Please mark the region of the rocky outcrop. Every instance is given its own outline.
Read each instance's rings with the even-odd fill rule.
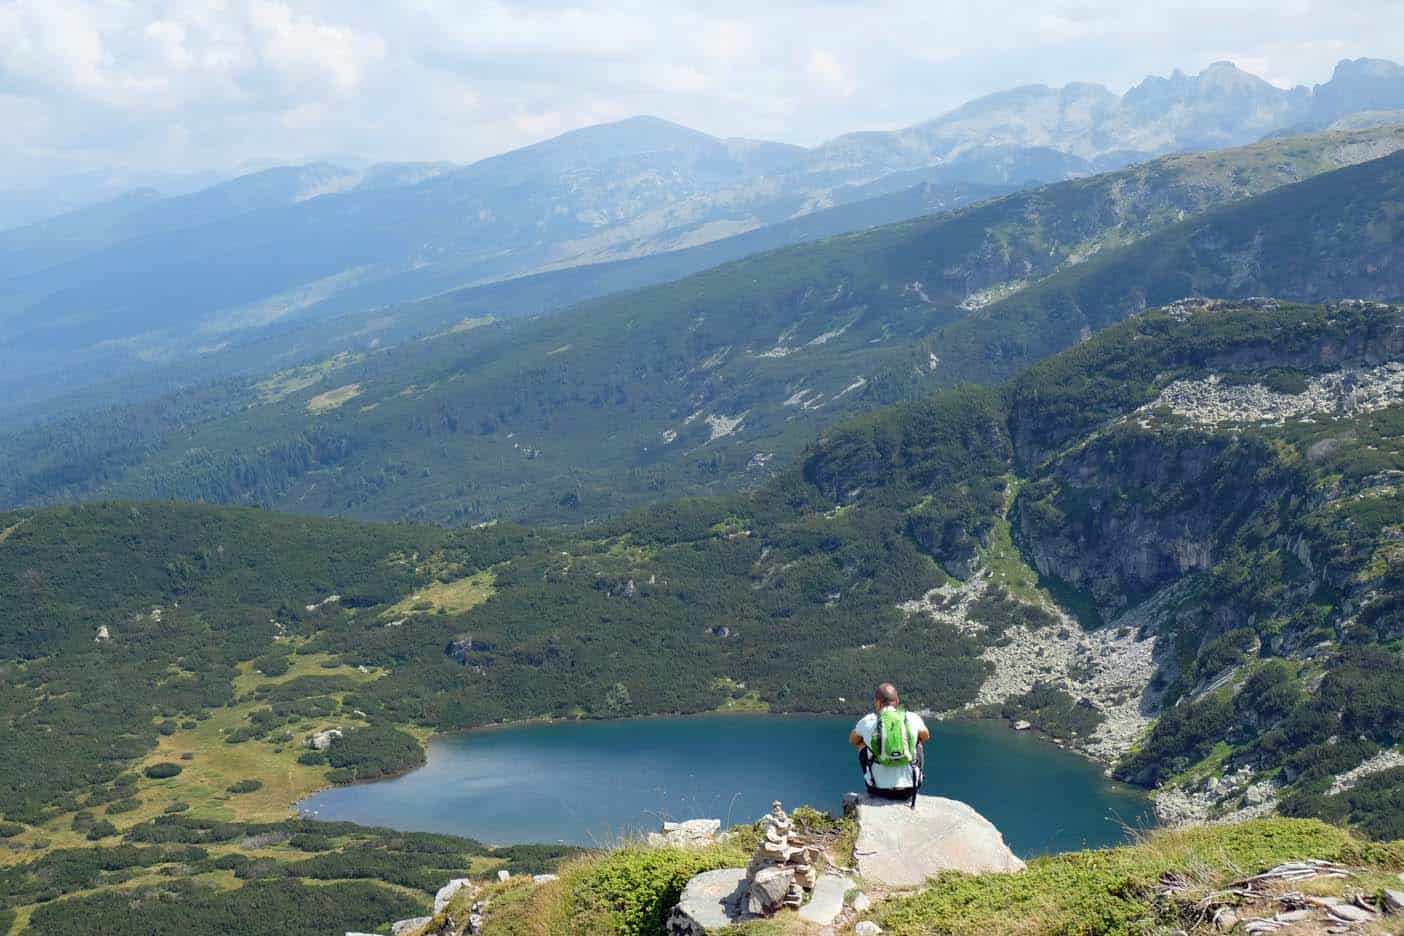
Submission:
[[[955,870],[970,873],[1021,871],[1026,865],[1007,847],[998,829],[966,803],[939,797],[918,796],[914,809],[905,802],[876,799],[865,795],[851,794],[845,800],[845,810],[855,817],[859,828],[855,851],[858,872],[861,878],[890,887],[914,886],[943,871]]]
[[[703,847],[717,841],[722,821],[718,819],[694,819],[681,822],[664,822],[661,832],[649,833],[647,839],[649,844],[656,847],[681,847],[688,848]]]
[[[476,889],[476,886],[470,878],[458,878],[451,880],[437,891],[434,902],[434,912],[436,916],[444,911],[459,892],[465,888]]]
[[[444,654],[462,665],[467,665],[471,654],[487,652],[492,649],[492,645],[481,641],[475,640],[467,636],[461,636],[451,641],[445,646]]]
[[[339,728],[329,728],[315,733],[307,738],[307,745],[311,750],[324,751],[328,749],[334,740],[343,737],[343,731]]]

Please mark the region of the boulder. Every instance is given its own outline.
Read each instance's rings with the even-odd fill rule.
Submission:
[[[757,870],[750,882],[747,910],[754,915],[771,915],[784,906],[791,889],[795,882],[795,872],[792,867],[781,865],[774,865]]]
[[[880,927],[875,922],[869,921],[862,921],[855,925],[854,932],[856,936],[878,936],[882,931]]]
[[[855,816],[859,830],[854,852],[860,877],[892,887],[916,886],[942,871],[955,870],[971,873],[1019,871],[1026,866],[1007,846],[997,828],[967,804],[942,797],[919,796],[914,809],[907,803],[851,794],[845,798],[845,808]]]
[[[720,929],[752,918],[745,908],[747,889],[746,871],[742,868],[726,868],[702,873],[691,879],[682,892],[679,902],[671,911],[665,923],[665,932],[670,936],[704,936],[708,929]]]
[[[661,833],[649,833],[648,838],[649,844],[658,847],[701,847],[712,844],[716,841],[721,828],[721,819],[694,819],[681,822],[664,822]]]
[[[461,889],[466,888],[475,889],[475,886],[471,880],[466,878],[452,879],[436,892],[434,903],[434,914],[438,915],[444,910]]]
[[[532,879],[534,884],[539,885],[558,880],[558,875],[549,873],[533,874]]]
[[[1404,914],[1404,891],[1392,889],[1385,889],[1383,892],[1383,900],[1386,911],[1392,914]]]
[[[407,919],[393,923],[391,928],[392,936],[402,936],[420,929],[431,922],[433,918],[428,916]]]

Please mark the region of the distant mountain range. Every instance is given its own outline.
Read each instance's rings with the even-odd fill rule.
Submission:
[[[589,520],[678,494],[722,491],[759,482],[813,441],[815,429],[849,415],[961,382],[990,383],[1149,306],[1196,295],[1311,300],[1404,297],[1404,268],[1392,221],[1404,200],[1404,126],[1286,138],[1208,154],[1172,155],[1111,173],[1048,185],[927,217],[758,254],[658,285],[606,295],[557,314],[498,321],[492,309],[512,307],[511,283],[446,294],[417,307],[383,311],[382,335],[431,319],[444,323],[429,333],[375,346],[353,335],[314,362],[264,376],[232,380],[0,437],[0,506],[120,497],[255,503],[296,512],[453,522],[498,519]],[[618,286],[669,255],[620,263],[596,275]],[[560,275],[590,273],[592,267],[531,278],[516,287],[544,300]],[[585,279],[563,288],[597,288]]]
[[[1364,59],[1341,63],[1325,85],[1284,90],[1222,62],[1195,76],[1149,78],[1120,97],[1098,85],[1027,86],[981,98],[935,120],[899,131],[849,134],[812,149],[761,141],[721,139],[647,116],[580,130],[470,165],[404,164],[348,169],[328,164],[277,167],[170,198],[148,189],[0,234],[0,392],[14,410],[116,375],[142,373],[156,363],[185,360],[268,334],[267,327],[356,312],[528,274],[684,249],[922,185],[1015,187],[1088,175],[1168,152],[1241,144],[1292,129],[1392,121],[1404,107],[1404,67]],[[851,223],[861,226],[871,213],[859,210]]]

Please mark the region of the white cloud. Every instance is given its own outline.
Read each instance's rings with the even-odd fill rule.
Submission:
[[[819,49],[812,49],[809,54],[806,70],[809,75],[835,88],[843,89],[846,85],[844,71],[837,58],[830,52]]]
[[[384,0],[364,5],[325,0],[0,0],[0,119],[22,138],[0,153],[0,176],[14,177],[90,166],[131,165],[171,168],[226,165],[257,158],[296,159],[349,151],[374,159],[473,159],[590,123],[641,113],[656,114],[712,133],[813,143],[850,130],[900,126],[924,120],[977,95],[1020,83],[1094,80],[1121,91],[1149,73],[1198,70],[1216,59],[1231,59],[1281,86],[1325,81],[1338,58],[1371,55],[1404,59],[1404,23],[1395,0],[1183,0],[1173,4],[1128,4],[1121,0],[776,0],[767,4],[722,0],[703,6],[667,0]]]

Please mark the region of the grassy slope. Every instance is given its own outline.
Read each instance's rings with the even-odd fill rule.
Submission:
[[[1212,285],[1213,264],[1193,251],[1173,252],[1177,280],[1160,265],[1123,261],[1121,247],[1197,213],[1399,147],[1404,129],[1282,140],[1216,154],[1171,157],[1115,173],[1013,195],[956,212],[753,257],[672,283],[597,300],[564,315],[407,343],[363,360],[343,359],[322,381],[279,400],[265,400],[234,384],[106,416],[104,428],[81,421],[9,438],[0,461],[15,468],[5,501],[37,502],[97,494],[257,502],[294,510],[366,516],[461,520],[503,516],[569,520],[601,516],[641,502],[751,483],[806,445],[815,425],[961,379],[990,380],[1076,339],[1083,324],[1099,325],[1145,303],[1143,293],[1169,298]],[[1256,204],[1245,217],[1296,217],[1309,228],[1323,219],[1296,206],[1306,195],[1297,190],[1286,200]],[[1338,241],[1366,257],[1375,227],[1357,225],[1350,198],[1337,211],[1351,222],[1334,232]],[[1260,278],[1230,282],[1235,289],[1292,294],[1296,281],[1269,264]],[[1040,281],[1070,266],[1052,287],[1037,285],[978,310],[968,300]],[[1337,270],[1323,294],[1365,292],[1370,279]],[[341,399],[353,385],[360,394],[337,408],[308,413],[309,400]],[[1370,181],[1352,176],[1352,199],[1380,200]],[[1294,250],[1310,247],[1294,225]],[[1070,289],[1082,305],[1067,313]]]

